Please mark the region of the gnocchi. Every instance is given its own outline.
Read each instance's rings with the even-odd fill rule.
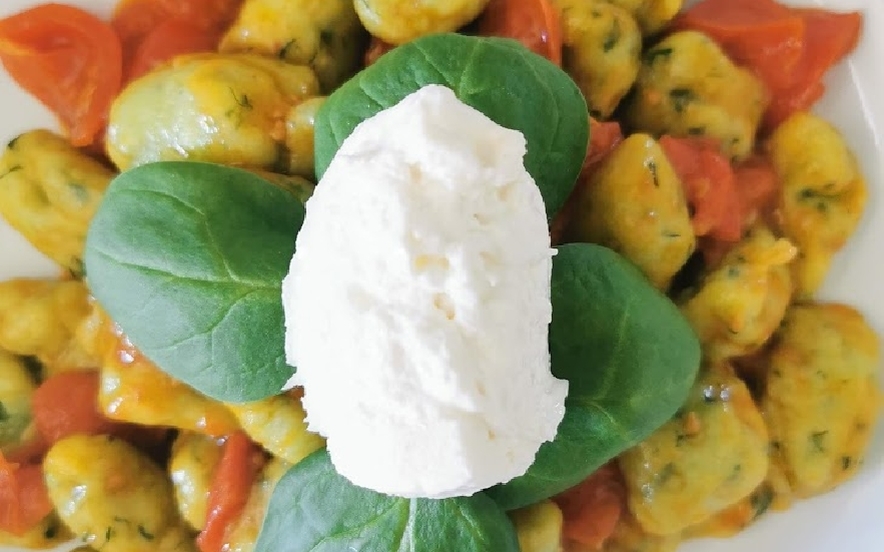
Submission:
[[[153,71],[129,84],[112,105],[107,134],[107,151],[112,161],[122,170],[156,161],[183,160],[212,162],[268,170],[284,167],[285,119],[291,106],[319,93],[319,84],[312,69],[250,54],[197,54],[177,58],[169,65]]]
[[[735,65],[713,40],[695,30],[672,33],[645,52],[632,100],[626,108],[626,120],[636,129],[656,134],[669,134],[675,136],[705,136],[718,140],[723,153],[734,159],[744,159],[753,149],[762,116],[769,102],[768,93],[763,84],[751,72]]]

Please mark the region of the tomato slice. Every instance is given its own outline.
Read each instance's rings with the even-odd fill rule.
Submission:
[[[770,159],[757,153],[733,166],[733,175],[734,187],[739,200],[740,220],[744,229],[750,227],[756,220],[764,220],[771,224],[780,186],[778,177]],[[714,267],[719,265],[724,256],[739,243],[735,241],[719,239],[713,236],[703,236],[698,239],[698,250],[702,253],[707,267]]]
[[[122,78],[122,54],[119,40],[111,27],[94,16],[78,8],[60,4],[43,4],[0,20],[0,61],[16,82],[55,113],[75,146],[86,146],[92,144],[104,129],[110,104],[120,89]]]
[[[786,90],[778,91],[772,99],[764,116],[763,126],[766,131],[772,131],[794,113],[808,110],[825,94],[825,88],[822,82],[818,81],[796,83]]]
[[[769,158],[759,154],[754,154],[734,167],[735,186],[741,201],[744,222],[754,220],[770,211],[774,206],[779,189],[779,179],[772,162]]]
[[[840,13],[817,9],[794,9],[796,14],[800,15],[805,23],[805,47],[802,67],[807,76],[807,80],[820,80],[828,70],[852,51],[858,43],[861,32],[863,21],[862,15],[857,12]]]
[[[771,130],[795,112],[808,110],[823,96],[825,89],[822,80],[826,72],[854,49],[858,41],[862,25],[862,15],[856,12],[838,13],[817,9],[795,9],[796,14],[800,15],[805,24],[805,46],[802,58],[790,82],[784,86],[774,89],[774,96],[765,116],[765,127]]]
[[[0,452],[0,530],[19,536],[36,526],[41,520],[51,512],[53,508],[45,485],[41,466],[36,464],[22,465],[8,462]]]
[[[149,427],[112,420],[104,416],[98,408],[98,398],[100,379],[97,370],[59,373],[48,378],[37,388],[32,397],[32,407],[35,425],[39,436],[33,443],[15,452],[15,458],[26,458],[31,455],[43,452],[59,440],[75,434],[85,434],[89,435],[106,434],[117,436],[148,452],[163,446],[167,436],[167,429],[160,427]]]
[[[163,61],[180,54],[214,50],[223,33],[236,18],[244,0],[122,0],[116,7],[111,22],[122,43],[125,75],[135,78]],[[164,27],[171,20],[178,22],[180,26]],[[168,47],[162,44],[162,40],[170,40]],[[152,42],[146,46],[141,45],[146,41]],[[195,33],[193,36],[180,33]],[[206,48],[211,41],[211,46]]]
[[[38,434],[19,444],[8,448],[5,455],[9,462],[21,464],[39,463],[48,450],[50,445],[45,442],[42,437]]]
[[[34,393],[32,400],[34,420],[38,431],[45,441],[52,443],[75,434],[88,434],[92,435],[112,432],[115,424],[100,414],[97,405],[99,386],[99,374],[95,371],[59,373],[45,380]]]
[[[613,533],[626,507],[626,490],[616,465],[612,462],[603,466],[578,485],[554,497],[553,501],[559,506],[563,515],[563,536],[566,540],[577,543],[593,550],[601,550],[605,542]]]
[[[771,0],[702,0],[676,18],[674,28],[679,30],[690,29],[701,31],[716,40],[734,61],[754,71],[768,87],[772,94],[771,102],[765,115],[764,129],[770,131],[795,112],[807,110],[820,99],[824,92],[822,79],[827,71],[854,49],[859,39],[863,18],[859,12],[840,13],[811,8],[792,8]]]
[[[688,203],[693,209],[692,223],[695,235],[699,237],[708,236],[714,239],[729,242],[737,242],[741,238],[743,221],[741,200],[736,190],[735,178],[733,170],[728,160],[721,154],[717,142],[703,138],[677,138],[670,136],[662,136],[659,142],[683,185]]]
[[[673,23],[673,28],[680,30],[688,29],[700,31],[717,41],[736,63],[753,68],[764,82],[774,88],[785,86],[791,82],[793,73],[802,58],[805,41],[805,24],[801,16],[790,9],[772,0],[703,0],[679,15]]]
[[[590,170],[605,158],[623,140],[623,136],[620,123],[616,121],[599,121],[591,117],[589,118],[590,127],[590,139],[587,154],[583,166],[583,172]]]
[[[551,223],[550,228],[551,244],[556,245],[569,238],[570,227],[573,217],[573,212],[585,192],[592,174],[599,165],[616,147],[623,139],[623,133],[618,121],[599,121],[589,116],[590,138],[587,145],[587,152],[578,178],[564,206]]]
[[[371,65],[386,53],[396,47],[376,37],[372,36],[370,43],[364,58],[364,64],[366,67]]]
[[[116,7],[112,19],[111,24],[127,47],[138,43],[160,24],[169,19],[176,19],[186,21],[199,28],[223,30],[233,22],[238,14],[243,0],[122,0]]]
[[[253,444],[243,432],[237,432],[230,435],[224,445],[222,457],[215,471],[210,489],[207,519],[206,524],[197,539],[197,544],[201,552],[221,552],[224,548],[224,541],[227,528],[242,512],[248,500],[252,485],[263,463],[263,455],[260,448]]]
[[[133,57],[126,70],[126,82],[135,79],[179,55],[215,51],[221,37],[220,31],[213,28],[205,28],[198,25],[184,20],[171,19],[161,23],[146,35],[134,51]]]
[[[549,0],[490,0],[478,22],[478,30],[480,35],[506,37],[518,40],[534,52],[545,57],[557,65],[561,65],[562,57],[562,27],[559,13]]]

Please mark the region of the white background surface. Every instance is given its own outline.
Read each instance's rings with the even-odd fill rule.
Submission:
[[[869,317],[879,334],[884,334],[884,252],[881,240],[884,236],[884,0],[826,0],[815,3],[834,9],[859,9],[865,13],[865,29],[860,46],[848,62],[832,71],[827,82],[828,92],[817,111],[841,128],[860,160],[870,185],[870,203],[857,234],[839,258],[823,293],[824,298],[846,302],[857,306]],[[786,513],[771,514],[736,538],[725,540],[696,541],[684,546],[680,552],[884,552],[884,426],[879,425],[877,437],[863,471],[853,480],[825,496],[802,502]],[[0,70],[0,144],[22,131],[38,127],[55,128],[53,120],[39,104],[21,91]],[[0,220],[0,280],[15,276],[54,275],[58,270]],[[100,15],[108,15],[116,0],[68,0]],[[38,3],[33,0],[0,0],[0,17]],[[811,0],[789,0],[785,3],[809,5]],[[14,549],[0,547],[0,552],[22,552]]]

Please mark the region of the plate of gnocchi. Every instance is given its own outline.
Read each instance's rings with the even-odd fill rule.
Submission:
[[[815,552],[884,550],[884,370],[879,343],[884,333],[884,100],[884,4],[878,0],[238,0],[3,0],[0,11],[0,240],[0,551],[140,552],[464,550],[474,552],[737,552],[749,549]],[[549,342],[540,367],[569,384],[557,433],[531,450],[531,467],[465,492],[434,496],[369,488],[348,476],[341,435],[321,427],[318,383],[290,367],[287,279],[347,160],[370,127],[438,85],[446,87],[458,110],[518,134],[540,217],[551,285],[542,290],[552,320],[528,332]],[[468,409],[492,440],[510,430],[495,425],[484,396],[496,396],[490,379]],[[416,111],[407,135],[427,144],[443,122]],[[404,467],[401,474],[436,484],[442,466]],[[430,155],[412,185],[454,162]],[[479,130],[465,137],[456,154],[483,161],[490,150],[469,150]],[[451,321],[460,310],[434,294],[429,301]],[[592,267],[577,264],[577,252],[604,251]],[[374,137],[369,150],[382,157],[393,142]],[[226,276],[248,289],[228,301]],[[461,442],[464,474],[479,466]],[[453,240],[445,251],[469,251],[468,244]],[[290,237],[273,225],[297,224]],[[285,251],[261,250],[276,239]]]

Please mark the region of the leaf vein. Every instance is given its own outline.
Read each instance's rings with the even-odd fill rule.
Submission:
[[[618,323],[610,357],[612,363],[628,354],[625,350],[627,346],[627,329],[631,321],[632,309],[634,304],[633,297],[629,296],[623,306],[621,315]],[[594,399],[609,396],[617,374],[612,370],[605,371],[605,376],[594,394]]]
[[[415,548],[415,541],[413,531],[413,524],[416,516],[414,511],[415,499],[408,499],[408,511],[405,521],[397,538],[397,552],[414,552]],[[407,549],[403,549],[403,545],[407,545]],[[411,537],[406,539],[407,536]]]
[[[176,195],[161,190],[144,188],[132,188],[129,193],[138,194],[142,194],[155,195],[172,201],[179,204],[196,213],[202,218],[206,218],[206,214],[200,209],[191,203]]]
[[[481,50],[480,42],[474,42],[471,50],[463,66],[458,83],[456,86],[456,90],[462,94],[467,94],[467,87],[466,82],[472,70],[474,61]],[[472,95],[480,90],[479,89],[472,91],[468,93]]]
[[[190,210],[198,216],[204,231],[207,237],[207,241],[212,250],[214,258],[220,262],[230,279],[237,280],[242,279],[236,275],[229,264],[228,260],[222,251],[217,237],[209,224],[209,217],[204,211],[180,197],[160,190],[146,189],[141,188],[138,193],[153,195],[157,195],[174,202]]]
[[[587,397],[583,398],[575,398],[572,402],[585,408],[598,411],[604,418],[606,418],[612,428],[619,433],[624,441],[631,441],[629,432],[623,427],[621,423],[614,418],[607,409],[606,409],[594,399]]]
[[[245,287],[267,291],[278,291],[278,284],[265,281],[245,280],[241,279],[231,280],[226,280],[207,278],[201,278],[194,276],[185,275],[173,272],[168,269],[125,261],[119,258],[115,255],[93,245],[92,249],[93,253],[98,254],[114,262],[122,267],[131,269],[137,272],[147,272],[159,275],[164,275],[173,280],[198,284],[209,284],[222,286]]]
[[[382,110],[386,107],[382,101],[378,99],[373,94],[370,90],[364,79],[360,79],[358,82],[359,87],[368,99],[372,101],[376,106]]]
[[[452,78],[445,74],[436,62],[434,58],[437,54],[427,51],[422,44],[414,43],[414,47],[424,56],[424,60],[429,67],[433,69],[444,83],[446,85],[450,87],[453,80]],[[422,86],[427,83],[416,83]]]
[[[457,501],[454,505],[456,507],[458,516],[463,519],[471,531],[478,541],[487,541],[483,536],[482,530],[473,518],[467,515],[461,502]]]
[[[530,54],[526,51],[521,49],[517,51],[522,58],[525,64],[536,77],[536,81],[540,84],[550,97],[557,98],[558,96],[551,87],[548,80],[541,75],[536,66],[529,57]],[[560,110],[556,109],[549,114],[554,131],[552,143],[558,143],[560,135],[563,129],[562,123],[563,119]],[[553,152],[552,144],[545,144],[543,158],[542,160],[548,160]]]
[[[320,549],[321,546],[332,539],[338,539],[341,537],[345,537],[364,530],[374,525],[396,509],[401,503],[395,500],[391,506],[364,522],[348,529],[342,532],[329,535],[326,535],[310,548],[308,552],[314,552]]]
[[[238,304],[254,293],[262,290],[247,290],[233,301],[229,306],[222,311],[221,316],[217,318],[214,322],[209,323],[205,331],[193,334],[167,345],[162,349],[170,350],[184,344],[202,337],[215,331],[219,325],[227,319]],[[214,339],[210,343],[211,348],[209,358],[214,359]],[[210,366],[206,365],[202,371],[205,371]]]
[[[215,233],[211,228],[206,217],[202,217],[201,222],[208,239],[207,241],[213,252],[215,257],[219,260],[228,277],[232,280],[242,280],[239,276],[235,274],[230,265],[226,256],[222,251],[219,242]]]

